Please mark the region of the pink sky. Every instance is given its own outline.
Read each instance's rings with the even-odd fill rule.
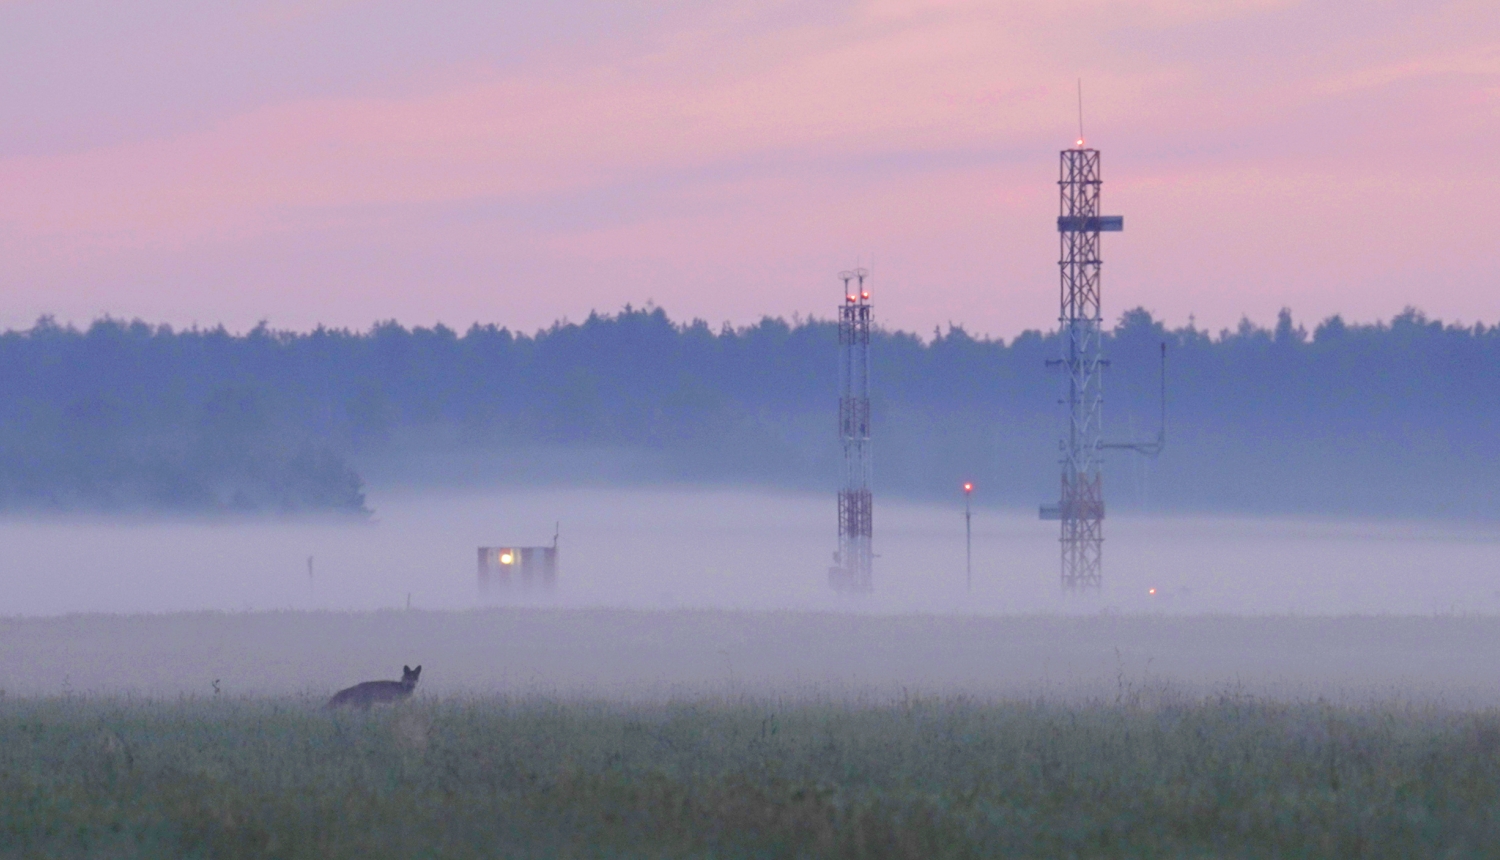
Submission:
[[[1444,320],[1500,322],[1495,254],[1500,153],[1500,3],[1232,0],[1050,0],[1046,2],[478,2],[335,0],[81,2],[0,0],[0,276],[5,298],[0,325],[25,326],[43,312],[81,323],[104,314],[183,324],[365,327],[378,318],[464,327],[478,319],[528,329],[651,300],[677,317],[749,323],[763,315],[830,314],[838,299],[837,270],[873,261],[877,314],[886,325],[926,332],[949,321],[1000,337],[1056,324],[1056,153],[1076,137],[1075,79],[1083,77],[1087,139],[1104,152],[1105,210],[1126,216],[1126,233],[1105,237],[1105,316],[1142,305],[1174,324],[1230,327],[1243,315],[1267,323],[1283,305],[1308,324],[1332,313],[1367,322],[1415,305]]]

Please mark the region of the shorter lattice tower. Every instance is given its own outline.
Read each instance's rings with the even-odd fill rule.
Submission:
[[[872,318],[870,294],[865,282],[869,274],[866,269],[859,268],[839,274],[844,286],[843,301],[839,309],[840,376],[839,431],[843,457],[841,489],[838,494],[838,548],[829,575],[830,586],[842,592],[868,592],[872,590],[872,519],[869,348]]]

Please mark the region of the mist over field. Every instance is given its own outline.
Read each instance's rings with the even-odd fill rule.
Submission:
[[[825,579],[834,546],[832,500],[823,495],[732,489],[535,489],[374,492],[379,512],[366,522],[334,518],[221,520],[114,518],[13,518],[0,523],[7,559],[0,577],[8,615],[121,612],[405,609],[465,610],[494,605],[648,609],[692,608],[982,615],[1121,612],[1188,614],[1387,614],[1488,613],[1500,611],[1500,575],[1494,568],[1500,527],[1485,523],[1189,516],[1120,516],[1106,521],[1106,587],[1097,597],[1069,598],[1057,586],[1057,527],[1024,510],[982,507],[974,513],[972,592],[965,589],[963,508],[955,504],[891,501],[877,507],[876,592],[858,599],[833,593]],[[548,545],[559,529],[560,573],[555,589],[478,591],[476,546]]]
[[[1130,678],[1204,691],[1231,682],[1296,694],[1389,690],[1489,702],[1489,633],[1500,633],[1500,512],[1483,446],[1500,413],[1481,368],[1500,347],[1500,329],[1448,327],[1411,312],[1383,325],[1347,326],[1334,317],[1309,333],[1284,313],[1275,329],[1167,330],[1141,310],[1126,314],[1111,335],[1106,421],[1114,439],[1155,433],[1158,345],[1169,344],[1169,445],[1159,461],[1114,455],[1106,466],[1105,587],[1099,595],[1065,597],[1058,588],[1057,525],[1037,520],[1035,504],[1056,499],[1054,336],[1028,332],[1010,342],[974,340],[957,328],[927,338],[882,331],[875,342],[875,594],[850,599],[827,586],[834,536],[833,328],[825,322],[768,320],[745,330],[673,323],[660,309],[630,310],[528,335],[478,325],[466,333],[383,324],[366,333],[189,330],[102,321],[83,331],[49,323],[0,336],[0,540],[1,641],[22,660],[0,684],[11,690],[197,692],[216,677],[245,692],[319,691],[426,660],[425,691],[549,689],[628,695],[677,690],[937,689],[1001,695],[1107,689]],[[477,588],[476,547],[548,544],[559,531],[559,580],[552,591]],[[972,584],[965,581],[960,479],[976,480]]]
[[[705,694],[888,697],[902,690],[985,696],[1114,696],[1119,689],[1166,686],[1185,696],[1227,689],[1297,697],[1422,697],[1454,703],[1500,701],[1492,667],[1500,663],[1500,529],[1488,524],[1286,518],[1123,516],[1106,521],[1105,589],[1098,595],[1065,597],[1057,586],[1057,528],[1027,511],[981,507],[974,514],[973,590],[965,590],[962,510],[954,504],[887,502],[878,508],[874,595],[836,595],[825,581],[832,548],[831,501],[826,495],[731,489],[539,489],[418,491],[372,488],[377,514],[369,520],[15,519],[0,524],[8,559],[0,572],[8,619],[0,620],[0,644],[8,656],[0,687],[17,694],[108,693],[205,695],[215,680],[238,694],[324,694],[358,680],[393,676],[402,664],[424,664],[422,695],[525,693],[650,698]],[[559,576],[554,591],[477,588],[476,546],[547,544],[560,523]]]

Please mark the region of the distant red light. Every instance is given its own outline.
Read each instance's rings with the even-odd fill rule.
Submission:
[[[867,290],[862,293],[862,298],[867,300],[870,298],[870,294]]]
[[[846,296],[846,300],[851,303],[856,301],[856,297],[851,294]]]
[[[962,486],[965,493],[970,493],[973,489],[972,483],[966,483]]]

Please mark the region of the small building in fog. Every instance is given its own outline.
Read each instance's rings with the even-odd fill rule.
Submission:
[[[481,592],[487,592],[493,589],[551,589],[556,583],[558,551],[556,537],[551,546],[478,547],[478,585]]]

